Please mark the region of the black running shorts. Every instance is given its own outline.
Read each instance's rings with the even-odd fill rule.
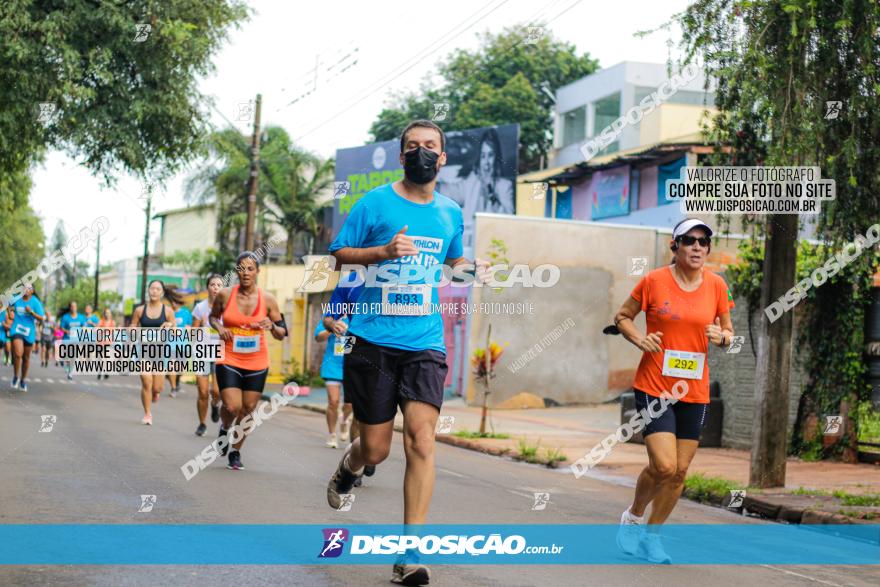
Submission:
[[[268,373],[268,368],[257,371],[244,369],[223,364],[219,364],[215,366],[215,374],[219,389],[234,388],[242,389],[244,391],[253,391],[262,393],[264,388]]]
[[[408,400],[420,401],[435,406],[438,410],[442,407],[444,384],[448,370],[445,354],[434,350],[411,351],[376,345],[357,336],[355,344],[349,353],[344,356],[343,377],[345,401],[352,404],[354,415],[359,422],[370,425],[393,421],[399,406]]]
[[[668,404],[666,411],[649,421],[643,431],[643,437],[658,432],[669,432],[675,434],[676,438],[681,439],[699,440],[702,429],[705,423],[709,404],[678,402]],[[659,410],[661,405],[659,397],[649,395],[642,391],[634,389],[636,411],[647,410],[649,402],[652,402],[651,410],[655,415]]]

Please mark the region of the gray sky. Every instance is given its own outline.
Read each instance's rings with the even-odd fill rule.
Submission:
[[[548,27],[556,37],[575,44],[579,52],[589,52],[604,68],[622,61],[666,62],[668,33],[659,32],[640,40],[633,36],[636,31],[655,28],[688,5],[686,0],[655,2],[631,0],[495,0],[479,3],[457,0],[428,4],[396,0],[374,3],[348,1],[306,3],[277,0],[251,1],[252,18],[230,34],[230,39],[215,56],[216,73],[200,82],[201,92],[213,98],[217,109],[240,129],[249,132],[250,123],[237,121],[240,104],[249,102],[259,91],[263,96],[262,125],[282,125],[300,145],[325,157],[333,156],[336,149],[364,144],[371,123],[391,94],[418,88],[422,80],[433,71],[435,63],[456,48],[475,48],[478,31],[498,32],[508,26],[550,21]],[[116,190],[101,189],[101,182],[68,156],[52,151],[41,168],[35,170],[31,204],[41,219],[48,239],[60,218],[71,236],[102,214],[110,219],[110,228],[102,243],[102,263],[136,256],[142,251],[144,220],[141,186],[134,178],[122,177]],[[154,210],[164,210],[183,206],[182,173],[154,195]],[[356,48],[357,64],[334,78],[322,73],[334,60]],[[322,61],[315,91],[291,106],[287,104],[311,87],[316,59]],[[212,111],[212,122],[219,127],[227,125],[221,114]],[[152,223],[151,248],[158,233],[158,223]],[[418,30],[405,28],[418,18],[422,24]],[[414,9],[430,10],[416,18]],[[94,250],[84,255],[94,262]]]

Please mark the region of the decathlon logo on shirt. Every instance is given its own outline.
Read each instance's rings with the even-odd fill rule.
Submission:
[[[433,238],[429,237],[413,236],[413,245],[420,251],[432,253],[439,253],[442,251],[443,243],[443,239]]]

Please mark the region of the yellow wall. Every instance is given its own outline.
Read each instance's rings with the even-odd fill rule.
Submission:
[[[186,252],[216,247],[215,230],[217,222],[216,213],[213,208],[198,208],[169,214],[163,217],[164,228],[159,244],[160,254],[172,254],[179,251]]]
[[[709,108],[699,105],[676,104],[666,103],[661,105],[649,115],[644,116],[639,126],[640,130],[639,145],[646,146],[662,142],[699,132],[703,111],[715,112],[715,108]]]
[[[266,265],[261,268],[258,280],[258,285],[274,295],[287,322],[289,334],[282,342],[269,337],[269,346],[270,364],[268,381],[272,383],[283,383],[283,373],[293,371],[292,361],[297,362],[299,370],[303,369],[306,347],[307,327],[305,314],[308,295],[297,291],[303,281],[305,274],[305,265]],[[332,284],[327,286],[332,290]]]

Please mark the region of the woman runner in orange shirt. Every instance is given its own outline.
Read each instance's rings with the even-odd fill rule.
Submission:
[[[623,551],[657,563],[671,563],[660,541],[659,527],[670,515],[680,497],[687,471],[697,449],[709,402],[709,369],[706,359],[710,342],[719,346],[729,346],[734,334],[729,311],[734,306],[727,286],[722,277],[702,268],[711,249],[712,229],[700,220],[686,219],[675,226],[670,247],[673,252],[673,263],[650,272],[640,280],[615,317],[615,324],[623,336],[643,352],[634,383],[637,410],[646,412],[649,417],[643,433],[649,460],[638,479],[633,503],[622,515],[617,541]],[[643,335],[632,321],[641,310],[646,314],[647,334]],[[644,514],[649,502],[652,506],[648,532],[643,532]],[[659,402],[658,396],[676,391],[677,402]]]
[[[256,282],[259,269],[259,260],[253,252],[245,251],[238,256],[236,263],[239,284],[222,290],[217,294],[209,320],[212,327],[218,331],[220,337],[225,343],[225,358],[217,362],[215,372],[222,400],[220,437],[225,436],[236,421],[240,421],[254,411],[260,401],[268,372],[269,361],[267,340],[265,331],[269,331],[276,340],[281,340],[287,335],[287,329],[274,296],[257,287]],[[242,435],[241,439],[235,442],[232,450],[228,452],[228,468],[234,470],[244,469],[240,457],[240,451],[246,436]]]

